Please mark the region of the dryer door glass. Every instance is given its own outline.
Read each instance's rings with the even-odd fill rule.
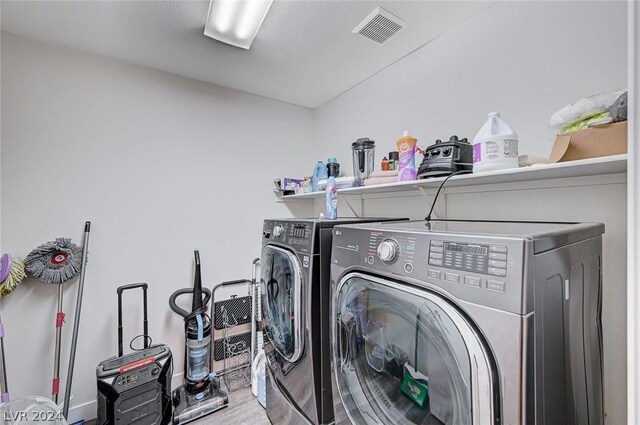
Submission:
[[[301,294],[301,277],[299,260],[293,253],[279,247],[268,245],[263,249],[261,261],[261,286],[263,311],[265,322],[265,331],[278,353],[290,362],[295,362],[300,358],[302,351],[301,327],[302,323]]]
[[[444,424],[449,425],[498,423],[494,407],[492,366],[475,330],[461,313],[441,296],[394,282],[356,274],[342,280],[336,292],[334,325],[335,339],[334,350],[335,372],[339,393],[345,408],[353,423],[362,424]]]

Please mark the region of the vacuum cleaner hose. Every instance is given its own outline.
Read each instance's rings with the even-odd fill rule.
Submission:
[[[186,319],[189,316],[193,314],[181,308],[177,305],[176,300],[179,296],[187,294],[193,294],[194,290],[193,288],[185,288],[176,290],[170,297],[169,302],[170,308],[177,314]],[[206,311],[206,306],[211,298],[211,292],[208,288],[203,288],[202,292],[204,295],[204,299],[202,300],[204,311]]]

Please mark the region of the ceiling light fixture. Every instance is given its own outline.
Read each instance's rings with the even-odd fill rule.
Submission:
[[[211,0],[209,6],[208,14],[204,31],[204,35],[228,44],[245,49],[249,49],[258,31],[268,12],[273,0]]]

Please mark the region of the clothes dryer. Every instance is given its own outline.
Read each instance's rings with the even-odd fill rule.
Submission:
[[[601,308],[602,288],[602,224],[464,221],[432,221],[336,226],[334,230],[331,271],[332,289],[332,342],[336,424],[555,425],[603,425]]]
[[[393,220],[377,218],[343,218],[336,220],[299,219],[265,220],[263,229],[260,282],[265,340],[265,353],[267,358],[266,411],[273,424],[328,424],[333,422],[333,399],[331,387],[330,357],[330,264],[333,227],[338,224]]]

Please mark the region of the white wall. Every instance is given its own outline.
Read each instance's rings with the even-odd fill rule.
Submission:
[[[626,87],[626,2],[499,2],[316,110],[316,157],[321,158],[331,155],[351,170],[350,144],[361,136],[376,139],[376,159],[381,160],[390,150],[396,150],[395,143],[405,129],[418,138],[419,147],[427,147],[437,139],[448,139],[452,134],[472,139],[486,120],[489,112],[497,110],[519,134],[520,152],[545,156],[549,154],[556,133],[548,125],[551,115],[563,106],[586,95]]]
[[[95,417],[95,367],[103,359],[116,353],[116,286],[143,280],[150,283],[150,332],[155,342],[169,343],[175,356],[175,373],[181,373],[183,354],[182,320],[168,309],[168,296],[176,289],[193,285],[192,248],[200,248],[205,286],[225,280],[251,277],[251,262],[259,253],[263,217],[288,215],[290,211],[274,202],[271,179],[286,172],[298,175],[307,174],[313,111],[73,50],[36,43],[2,32],[2,139],[1,162],[2,194],[2,248],[23,257],[33,248],[56,237],[65,236],[80,244],[85,219],[93,223],[73,389],[76,396],[71,406],[85,405],[70,418]],[[10,389],[13,397],[50,393],[53,354],[56,287],[29,279],[2,303]],[[77,284],[75,280],[64,285],[67,322],[63,330],[63,377],[66,370]],[[126,340],[141,332],[140,294],[130,294],[125,322],[133,331],[124,334]]]
[[[336,156],[347,172],[352,172],[350,143],[365,136],[376,140],[376,163],[395,146],[395,141],[405,129],[411,130],[424,148],[437,138],[446,139],[452,134],[472,138],[485,121],[487,112],[497,109],[519,134],[521,153],[548,156],[555,134],[548,126],[549,116],[563,105],[590,94],[626,86],[626,4],[622,2],[500,2],[316,110],[315,121],[315,158]],[[562,182],[554,181],[446,189],[446,210],[450,218],[482,219],[596,221],[605,223],[606,233],[603,239],[604,259],[604,304],[603,308],[606,424],[626,424],[626,277],[626,175],[614,175],[598,178],[580,178]],[[393,197],[369,196],[362,202],[365,215],[424,217],[429,207],[420,195]],[[351,215],[343,201],[339,205],[339,214]],[[324,202],[315,201],[316,212],[324,211]],[[350,202],[358,209],[361,201],[356,198]]]

